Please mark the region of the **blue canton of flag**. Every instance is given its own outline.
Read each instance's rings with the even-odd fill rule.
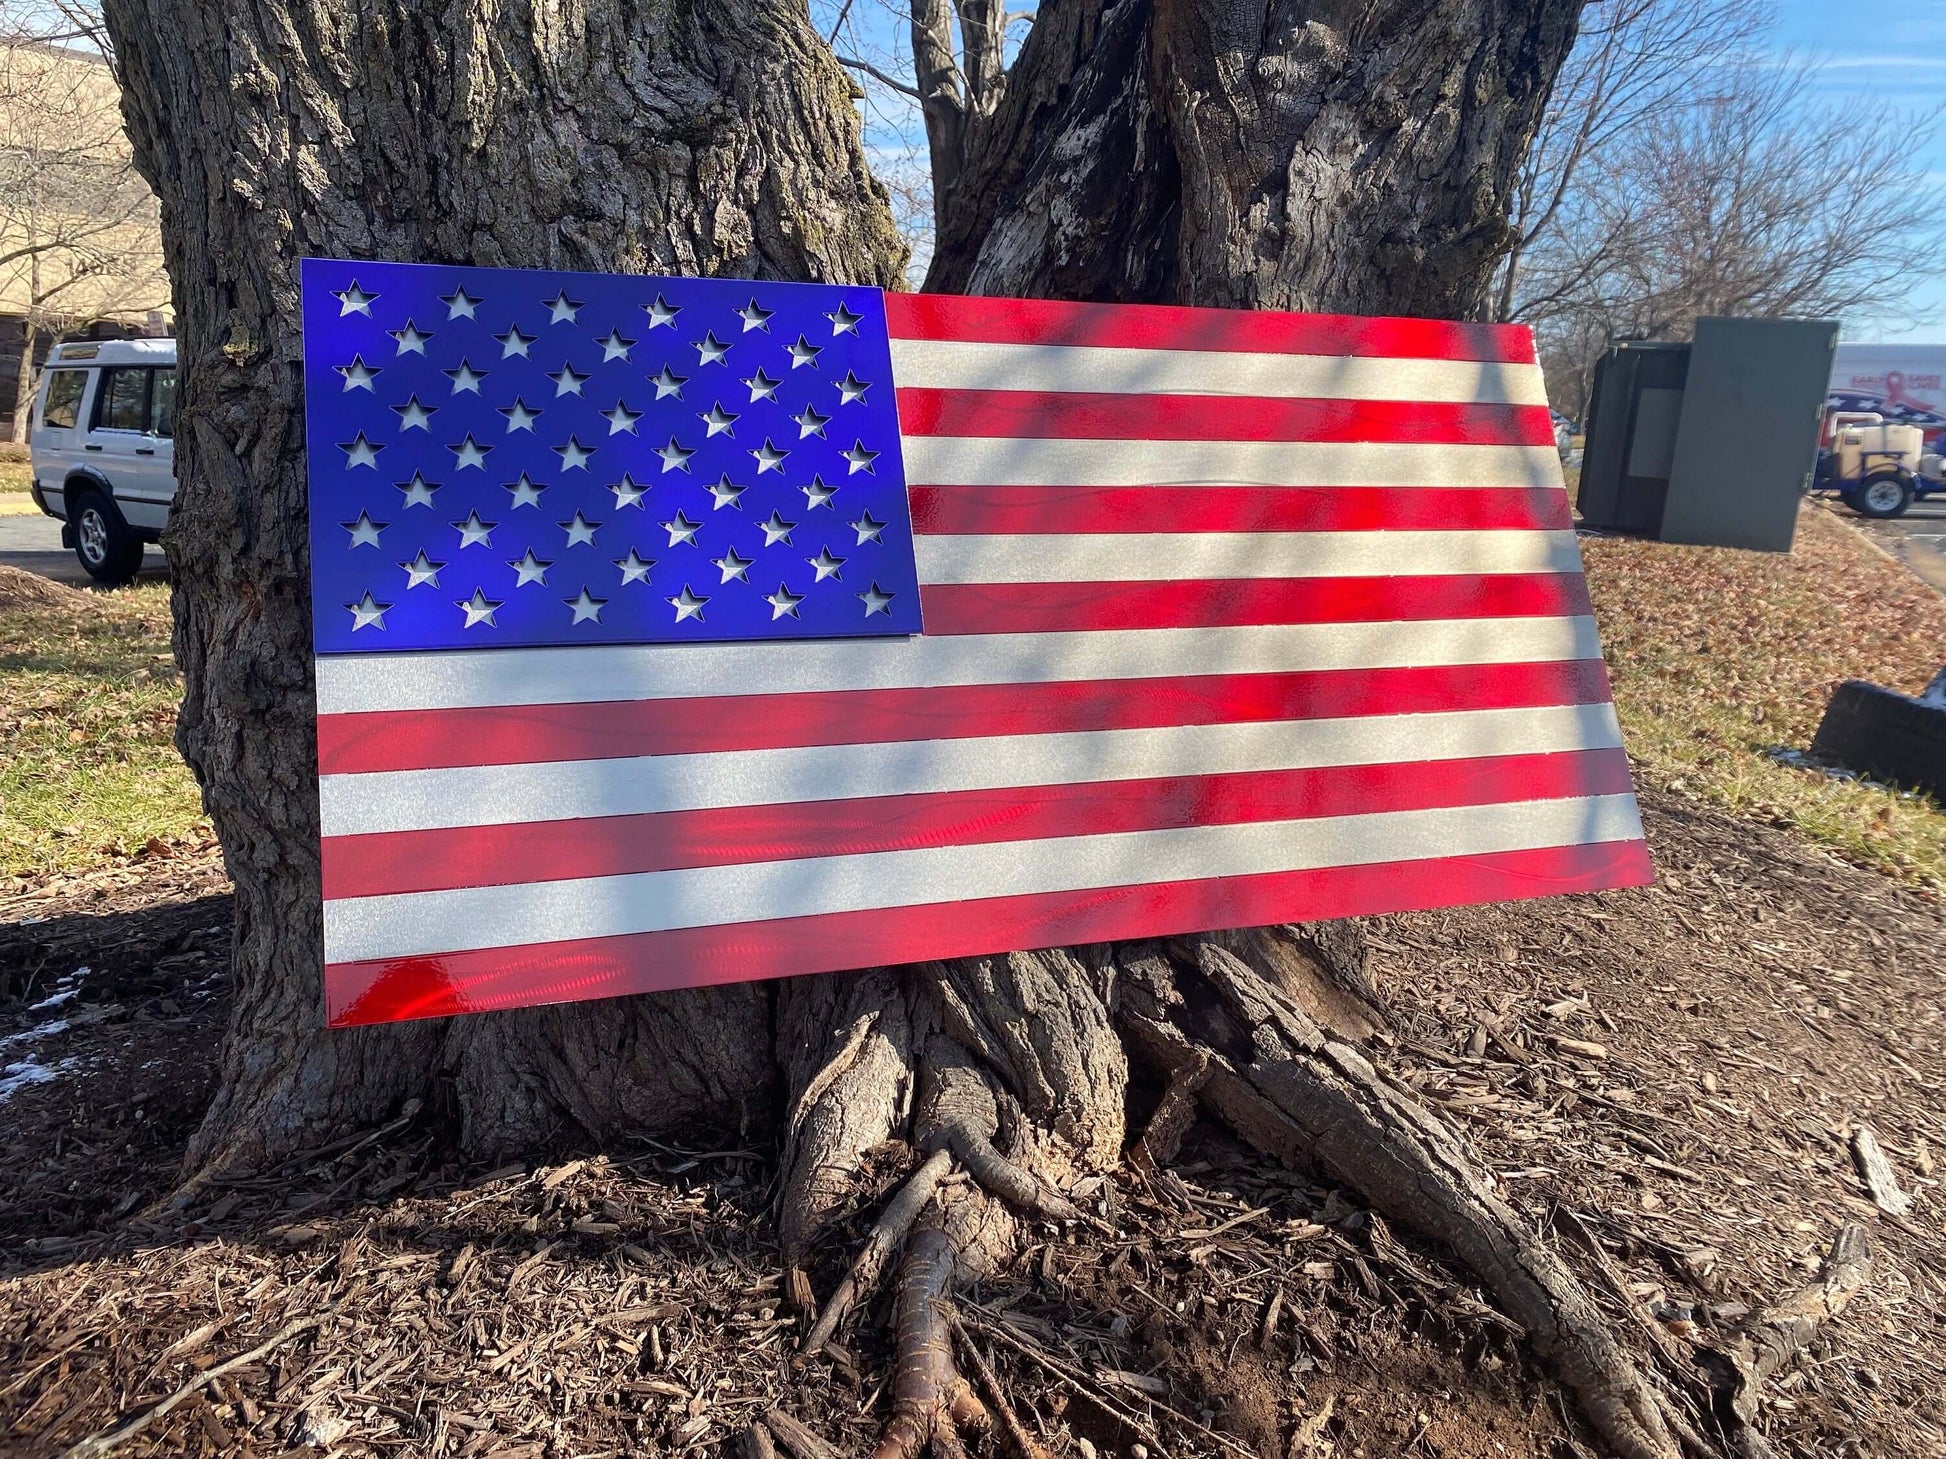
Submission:
[[[920,607],[883,298],[874,288],[305,259],[302,274],[315,649],[319,652],[906,635],[920,632]]]

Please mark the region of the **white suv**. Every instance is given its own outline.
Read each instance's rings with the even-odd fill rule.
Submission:
[[[32,497],[43,512],[63,521],[63,544],[73,547],[87,573],[107,585],[126,584],[139,572],[145,543],[158,541],[174,497],[173,438],[177,353],[174,339],[137,339],[59,345],[47,361],[31,419]]]

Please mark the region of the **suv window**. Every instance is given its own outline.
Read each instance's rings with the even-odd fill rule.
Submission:
[[[50,373],[41,419],[44,426],[60,428],[71,428],[77,425],[81,401],[85,390],[87,371],[75,369],[62,369]]]
[[[140,367],[121,367],[103,370],[104,378],[98,390],[95,425],[99,429],[122,430],[141,432],[148,428],[148,391],[150,370]]]
[[[153,371],[151,430],[159,437],[170,439],[173,435],[174,398],[176,389],[177,371],[172,367]]]

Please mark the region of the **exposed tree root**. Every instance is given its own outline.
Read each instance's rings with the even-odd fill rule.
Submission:
[[[943,1230],[931,1227],[914,1232],[908,1241],[899,1284],[893,1412],[871,1459],[915,1459],[929,1446],[940,1459],[954,1459],[962,1453],[961,1433],[982,1433],[992,1426],[990,1414],[955,1367],[946,1301],[950,1294],[954,1265],[953,1243]]]
[[[1063,1192],[1078,1175],[1106,1169],[1122,1157],[1128,1051],[1164,1078],[1164,1096],[1129,1158],[1145,1169],[1169,1161],[1199,1105],[1260,1150],[1289,1164],[1316,1168],[1360,1195],[1377,1213],[1446,1247],[1474,1274],[1576,1400],[1600,1439],[1619,1459],[1677,1459],[1679,1435],[1694,1445],[1695,1429],[1653,1389],[1582,1284],[1503,1199],[1457,1135],[1354,1047],[1391,1024],[1353,938],[1301,928],[1262,928],[1154,944],[1016,954],[859,976],[850,988],[822,992],[816,1025],[798,1044],[789,1077],[794,1099],[785,1209],[814,1173],[827,1211],[833,1174],[856,1175],[866,1149],[898,1134],[933,1152],[919,1175],[891,1201],[856,1266],[819,1317],[801,1352],[816,1353],[878,1279],[895,1242],[926,1208],[953,1157],[976,1182],[939,1204],[908,1237],[899,1295],[899,1362],[895,1412],[875,1459],[912,1459],[927,1446],[955,1459],[961,1426],[987,1424],[986,1413],[957,1372],[942,1310],[956,1266],[975,1277],[1002,1266],[1020,1246],[1015,1212],[1059,1220],[1087,1219]],[[992,1389],[1014,1447],[1033,1442]]]
[[[865,1245],[800,1346],[801,1356],[819,1352],[860,1296],[873,1292],[892,1254],[934,1194],[951,1165],[951,1154],[943,1149],[935,1152],[888,1202]]]
[[[1256,1147],[1291,1163],[1312,1164],[1363,1196],[1380,1213],[1451,1249],[1523,1328],[1532,1347],[1576,1396],[1585,1415],[1613,1452],[1628,1459],[1671,1459],[1679,1452],[1657,1399],[1583,1286],[1504,1203],[1454,1134],[1348,1044],[1331,1037],[1266,978],[1212,939],[1182,944],[1189,977],[1159,951],[1123,958],[1117,1020],[1136,1046],[1163,1071],[1186,1067],[1199,1052],[1212,1061],[1201,1095],[1204,1104]]]
[[[1752,1426],[1765,1383],[1813,1342],[1824,1325],[1839,1316],[1871,1276],[1874,1258],[1866,1227],[1850,1222],[1837,1233],[1824,1259],[1816,1281],[1751,1315],[1730,1343],[1706,1351],[1706,1363],[1719,1394],[1719,1417],[1742,1453],[1764,1453],[1769,1449]]]
[[[948,1306],[946,1314],[954,1336],[958,1339],[958,1346],[986,1392],[989,1406],[998,1419],[1001,1432],[1005,1434],[1018,1459],[1048,1459],[1047,1452],[1030,1434],[1011,1405],[1002,1386],[955,1312]]]

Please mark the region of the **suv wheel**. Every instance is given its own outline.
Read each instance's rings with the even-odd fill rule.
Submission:
[[[122,586],[132,581],[140,570],[144,545],[132,531],[108,497],[98,489],[88,488],[75,496],[71,516],[76,554],[85,570],[97,581],[108,586]]]

